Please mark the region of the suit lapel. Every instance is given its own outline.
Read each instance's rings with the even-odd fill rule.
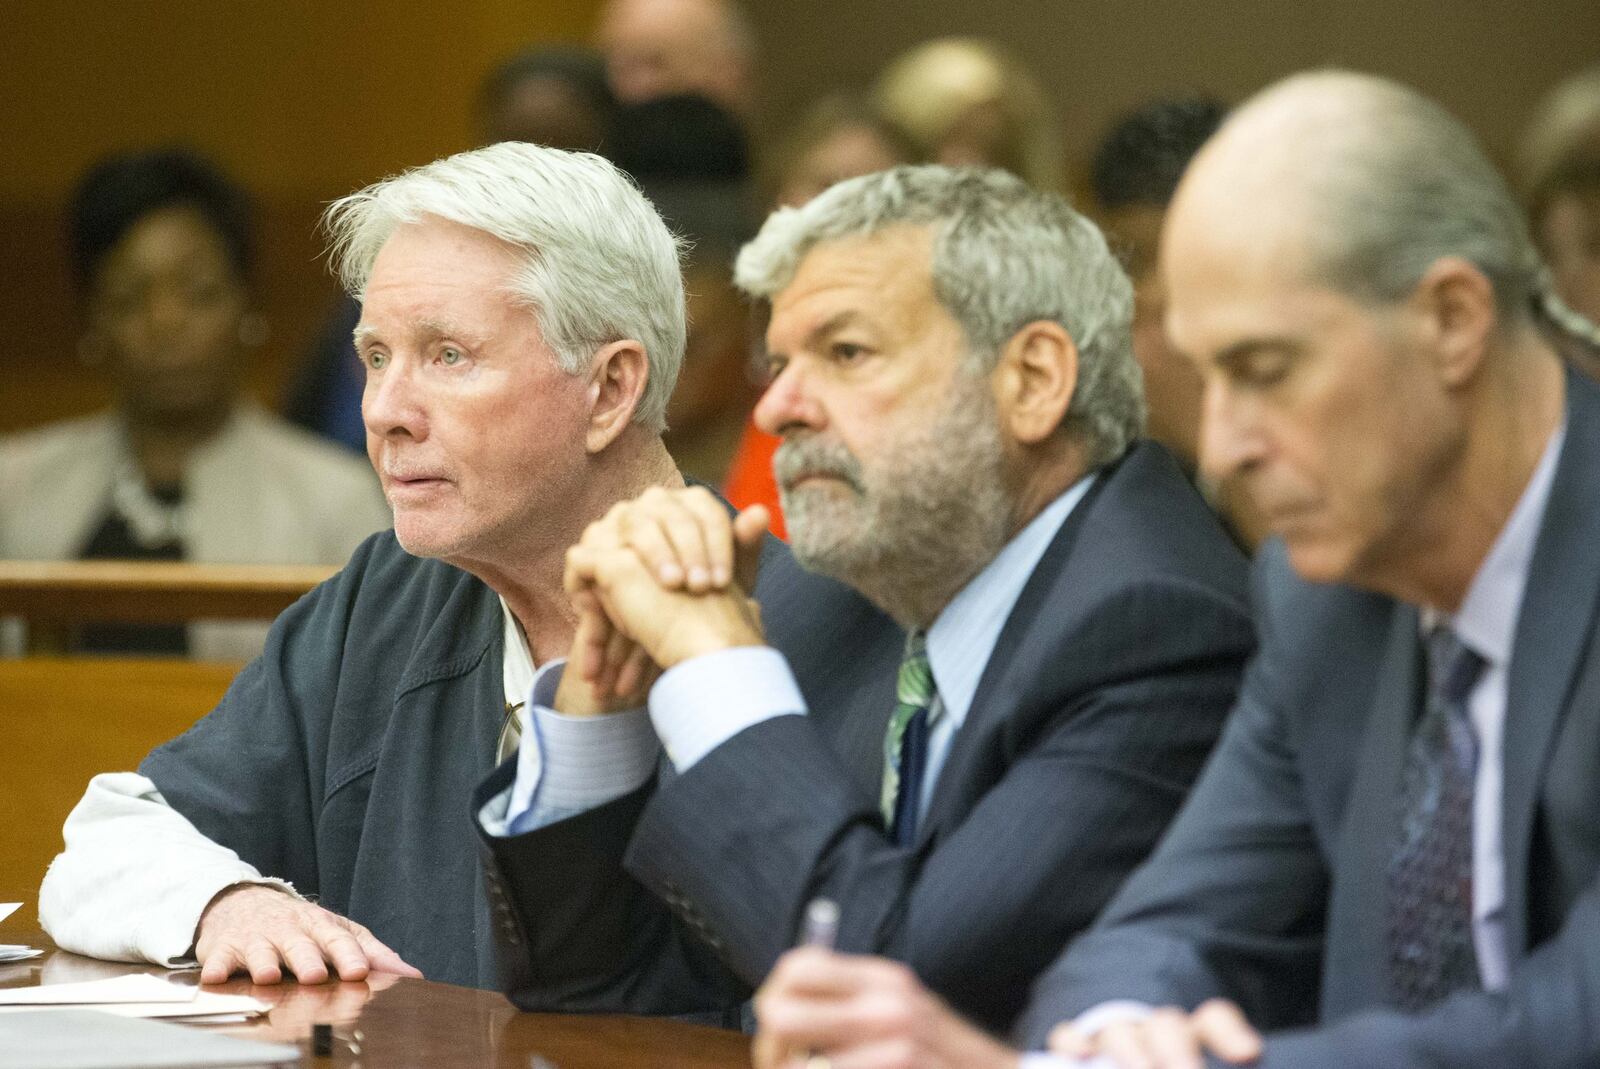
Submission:
[[[1506,931],[1508,952],[1514,962],[1527,952],[1528,886],[1531,843],[1538,796],[1553,741],[1565,713],[1571,688],[1588,649],[1596,604],[1600,601],[1600,502],[1594,492],[1595,472],[1600,469],[1600,390],[1581,377],[1569,372],[1566,440],[1554,475],[1519,614],[1509,673],[1504,744],[1504,785],[1502,795],[1502,834],[1506,879]]]
[[[1386,896],[1386,870],[1394,833],[1400,781],[1407,747],[1420,705],[1423,677],[1418,612],[1412,607],[1397,603],[1382,660],[1378,666],[1371,707],[1340,835],[1331,904],[1323,998],[1324,1018],[1336,1017],[1357,1007],[1381,1002],[1387,989]]]
[[[924,844],[945,821],[965,813],[969,804],[966,796],[977,779],[974,766],[980,757],[978,741],[983,735],[982,725],[996,717],[1003,717],[1014,708],[1017,696],[1028,692],[1028,680],[1046,667],[1026,659],[1019,661],[1016,655],[1053,592],[1061,585],[1076,539],[1101,492],[1116,476],[1120,463],[1104,469],[1068,516],[1032,572],[1005,623],[982,674],[966,718],[953,739],[930,802],[928,813],[917,832],[918,845]]]

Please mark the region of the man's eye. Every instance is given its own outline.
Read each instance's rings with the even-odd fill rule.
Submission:
[[[381,351],[371,351],[366,354],[365,361],[368,366],[373,370],[381,370],[388,364],[388,358],[387,354]]]
[[[1236,378],[1243,384],[1260,388],[1273,386],[1282,381],[1289,371],[1290,362],[1286,358],[1275,356],[1253,359],[1243,364],[1237,369]]]
[[[452,347],[447,347],[441,351],[440,361],[447,366],[454,366],[460,363],[463,358],[461,351]]]
[[[831,347],[831,354],[836,361],[849,363],[868,352],[864,346],[846,342],[836,342]]]

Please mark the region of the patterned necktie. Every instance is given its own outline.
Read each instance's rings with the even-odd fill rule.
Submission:
[[[1409,1012],[1421,1011],[1455,991],[1481,987],[1472,928],[1473,794],[1478,754],[1477,739],[1467,710],[1467,700],[1484,667],[1483,658],[1460,642],[1448,626],[1439,626],[1427,638],[1429,681],[1426,707],[1409,746],[1402,778],[1397,832],[1387,872],[1389,975],[1393,1004]]]
[[[880,804],[886,825],[897,845],[911,845],[915,835],[918,805],[926,762],[928,734],[934,712],[936,692],[926,649],[926,634],[920,630],[908,634],[906,649],[897,678],[897,703],[889,722],[885,739],[885,764]]]

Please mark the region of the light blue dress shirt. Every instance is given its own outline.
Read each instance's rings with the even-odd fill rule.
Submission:
[[[770,647],[743,647],[692,658],[664,673],[651,690],[648,709],[595,718],[568,718],[550,709],[563,661],[541,667],[530,694],[530,729],[523,733],[516,779],[510,790],[487,804],[479,817],[490,834],[516,834],[552,824],[613,800],[640,787],[650,776],[662,746],[680,774],[737,733],[779,715],[806,715],[806,705],[785,658]],[[919,812],[925,812],[955,734],[965,721],[983,673],[1008,616],[1046,549],[1094,480],[1092,473],[1059,495],[956,595],[928,630],[928,654],[943,711],[930,730],[928,758]]]
[[[1485,660],[1485,667],[1468,698],[1468,712],[1477,736],[1480,751],[1474,781],[1473,849],[1473,932],[1481,980],[1486,991],[1500,991],[1508,983],[1510,966],[1505,937],[1505,871],[1502,834],[1503,744],[1508,697],[1509,670],[1520,609],[1565,430],[1564,422],[1551,437],[1523,494],[1472,581],[1454,617],[1424,609],[1421,619],[1425,632],[1441,622],[1451,627],[1460,640]]]

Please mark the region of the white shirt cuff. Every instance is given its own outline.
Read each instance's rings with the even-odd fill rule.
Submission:
[[[660,750],[647,711],[642,708],[604,716],[571,717],[555,712],[553,705],[566,660],[553,660],[536,671],[527,706],[517,712],[522,729],[516,776],[507,799],[493,798],[479,814],[487,832],[500,836],[528,831],[603,805],[642,786],[655,770]]]
[[[708,753],[743,730],[777,716],[806,714],[805,702],[786,659],[770,646],[736,647],[692,658],[668,670],[652,687],[648,706],[655,730],[679,774],[685,772]]]

